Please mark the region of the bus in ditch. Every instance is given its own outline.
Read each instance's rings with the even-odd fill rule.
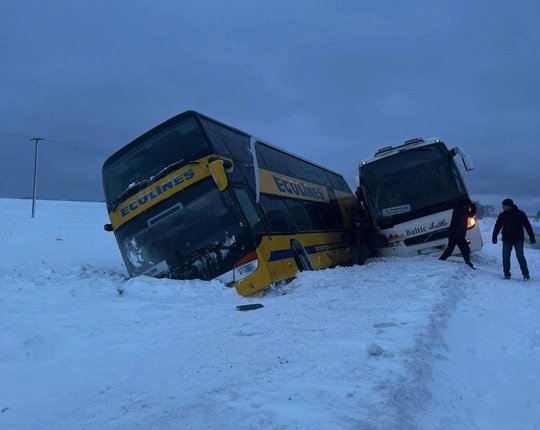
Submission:
[[[326,268],[349,263],[350,254],[344,235],[356,206],[356,198],[341,175],[269,144],[249,134],[194,111],[187,111],[166,121],[140,136],[105,160],[102,171],[104,193],[110,221],[104,229],[113,231],[129,274],[133,277],[143,275],[176,279],[217,279],[244,295],[250,295],[275,283],[294,278],[298,271]]]
[[[459,201],[470,197],[459,169],[454,160],[457,155],[461,158],[466,171],[472,171],[474,167],[469,157],[458,146],[449,150],[443,141],[434,138],[430,139],[417,138],[406,141],[402,145],[381,148],[373,156],[360,161],[357,193],[360,208],[363,213],[386,239],[385,244],[378,249],[380,256],[409,256],[439,252],[445,250],[448,239],[448,231],[454,207]],[[472,216],[468,221],[466,237],[472,251],[480,250],[483,244],[477,220]]]

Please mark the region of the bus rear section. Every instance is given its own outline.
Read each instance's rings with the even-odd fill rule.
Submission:
[[[386,238],[387,244],[379,249],[381,256],[409,256],[441,252],[445,249],[448,241],[448,232],[454,207],[462,200],[469,196],[461,174],[454,160],[455,156],[460,155],[463,159],[466,170],[472,170],[472,163],[459,148],[448,149],[444,143],[437,139],[413,139],[400,146],[382,148],[374,156],[362,161],[359,170],[359,187],[357,192],[365,214]],[[480,250],[483,244],[478,223],[476,217],[471,217],[468,221],[466,237],[472,251]]]
[[[103,183],[110,222],[106,229],[113,231],[130,276],[168,277],[174,279],[218,279],[244,295],[254,294],[274,283],[294,277],[299,270],[310,270],[347,263],[350,257],[342,235],[355,199],[342,177],[321,167],[267,144],[256,143],[252,136],[196,112],[189,111],[170,119],[144,134],[112,155],[103,165]],[[264,185],[265,170],[275,175],[270,185]]]

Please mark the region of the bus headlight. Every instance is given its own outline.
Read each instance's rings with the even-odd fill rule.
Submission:
[[[256,259],[254,260],[234,268],[234,277],[235,281],[237,281],[246,277],[256,271],[258,267],[258,260]]]
[[[467,228],[468,230],[474,228],[476,225],[476,221],[474,217],[469,217],[467,221]]]
[[[253,273],[257,270],[258,266],[258,260],[255,252],[252,252],[237,262],[233,270],[234,274],[234,280],[237,281],[242,279]]]
[[[228,286],[248,276],[254,272],[258,269],[258,261],[257,257],[256,252],[252,252],[247,255],[243,257],[235,263],[233,269],[215,278]]]

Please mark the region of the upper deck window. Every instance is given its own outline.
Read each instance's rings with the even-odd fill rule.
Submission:
[[[142,141],[108,165],[103,172],[106,196],[109,206],[132,188],[134,193],[138,189],[137,185],[159,179],[160,175],[165,174],[168,167],[179,168],[181,165],[200,158],[213,152],[196,121],[192,116],[183,119],[178,123]]]

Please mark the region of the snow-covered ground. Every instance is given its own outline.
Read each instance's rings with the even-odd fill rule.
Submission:
[[[104,204],[38,201],[36,220],[29,219],[30,201],[0,199],[0,429],[413,429],[540,429],[540,282],[540,250],[526,248],[533,281],[522,282],[514,260],[514,281],[501,280],[500,245],[490,244],[491,219],[483,223],[485,249],[472,257],[479,270],[473,271],[457,257],[441,263],[434,256],[374,260],[364,267],[342,268],[301,274],[293,283],[247,299],[215,282],[158,280],[144,277],[128,280],[113,235],[101,229],[107,219]],[[235,305],[261,302],[263,309],[239,313]]]

